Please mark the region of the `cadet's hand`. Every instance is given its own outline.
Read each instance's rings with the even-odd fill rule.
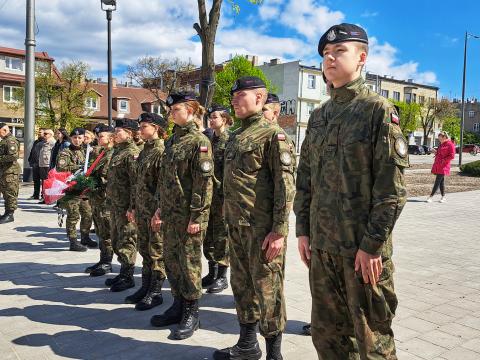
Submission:
[[[151,225],[152,231],[157,232],[159,232],[161,227],[162,221],[160,217],[160,211],[161,210],[157,209],[153,217],[152,217],[150,225]]]
[[[364,251],[359,249],[356,255],[355,262],[355,270],[357,273],[360,269],[365,284],[371,283],[369,284],[375,285],[379,281],[383,268],[382,260],[381,255],[373,255],[369,254]]]
[[[308,268],[310,267],[311,253],[309,237],[307,236],[301,236],[297,238],[298,242],[298,250],[302,261]]]
[[[190,221],[187,228],[187,233],[192,234],[190,235],[198,234],[196,233],[200,232],[200,225],[195,223],[193,223]]]
[[[130,210],[132,211],[127,211],[126,215],[129,222],[134,223],[135,223],[135,210]]]
[[[266,250],[266,252],[265,256],[267,261],[270,262],[276,257],[279,255],[284,246],[284,240],[285,240],[283,236],[273,232],[270,232],[266,237],[262,245],[262,250]]]

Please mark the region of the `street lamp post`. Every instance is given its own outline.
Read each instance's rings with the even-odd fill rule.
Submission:
[[[112,62],[111,39],[111,28],[112,12],[116,10],[116,0],[101,0],[101,6],[102,10],[106,12],[107,23],[108,41],[108,49],[107,53],[108,61],[108,122],[109,126],[113,126],[112,111]]]
[[[480,36],[469,34],[466,30],[465,34],[464,47],[464,59],[463,70],[462,93],[462,99],[461,116],[460,137],[459,160],[459,166],[463,165],[462,164],[463,144],[464,127],[465,109],[465,95],[466,77],[467,55],[467,46],[468,38],[471,37],[476,39],[480,39]]]

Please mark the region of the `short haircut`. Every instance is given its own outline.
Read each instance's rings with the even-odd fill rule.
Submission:
[[[92,137],[93,138],[95,138],[95,136],[93,132],[89,130],[85,130],[85,135],[88,135]]]
[[[277,111],[280,113],[281,107],[280,103],[268,103],[270,104],[265,104],[263,107],[264,110]]]
[[[360,42],[355,42],[356,44],[356,46],[359,51],[364,52],[368,55],[369,51],[369,47],[368,44]]]
[[[258,89],[254,89],[256,94],[259,93],[262,95],[262,99],[261,100],[263,106],[267,100],[268,94],[268,92],[266,88],[256,88]]]

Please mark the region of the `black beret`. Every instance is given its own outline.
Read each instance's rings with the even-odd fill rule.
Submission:
[[[7,126],[7,124],[3,122],[0,122],[0,128],[4,128],[2,127]]]
[[[277,95],[272,93],[268,93],[267,99],[265,103],[265,104],[276,103],[280,103],[279,99]]]
[[[145,112],[140,115],[138,119],[139,123],[144,122],[152,123],[152,124],[160,126],[163,128],[167,128],[167,121],[162,116],[155,113],[147,112]]]
[[[127,130],[137,131],[139,130],[139,126],[137,121],[126,119],[119,119],[121,120],[116,120],[116,122],[115,127],[118,128],[129,129]]]
[[[262,88],[266,88],[266,85],[263,80],[257,77],[253,76],[245,76],[236,80],[231,89],[230,94],[233,95],[233,93],[242,90],[253,89]]]
[[[94,128],[94,132],[98,135],[99,133],[106,132],[112,132],[114,131],[113,127],[110,126],[105,124],[99,124]]]
[[[166,104],[170,107],[178,103],[181,103],[189,101],[197,101],[197,97],[195,93],[187,91],[182,91],[180,92],[172,92],[168,97],[166,100]]]
[[[83,128],[75,128],[71,131],[70,136],[70,137],[72,136],[85,135],[85,129]]]
[[[214,112],[219,111],[229,113],[229,110],[225,107],[221,105],[217,104],[212,104],[207,110],[208,115],[212,114]]]
[[[319,42],[318,49],[319,54],[323,57],[323,51],[326,45],[329,44],[342,43],[340,42],[353,41],[368,44],[368,37],[364,29],[354,24],[343,23],[341,24],[332,26],[324,33]]]

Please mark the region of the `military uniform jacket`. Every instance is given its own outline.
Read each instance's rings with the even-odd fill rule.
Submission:
[[[225,131],[218,136],[214,133],[211,138],[212,147],[213,151],[214,169],[214,174],[216,181],[214,185],[213,195],[212,199],[212,203],[214,203],[223,206],[223,187],[224,165],[224,157],[226,145],[229,137],[229,131]]]
[[[20,166],[17,162],[19,155],[20,144],[16,137],[10,133],[0,141],[0,176],[11,174],[19,174],[20,170]]]
[[[151,216],[155,213],[157,206],[155,195],[158,183],[161,163],[161,157],[165,148],[163,139],[156,139],[154,140],[146,141],[143,148],[138,157],[136,165],[136,187],[135,208],[138,214],[147,214]]]
[[[392,252],[391,233],[394,225],[406,201],[406,189],[404,179],[404,168],[408,166],[408,147],[400,129],[398,116],[392,104],[367,88],[361,77],[343,87],[331,90],[331,99],[311,114],[307,128],[306,136],[302,146],[297,176],[297,191],[294,207],[296,215],[296,236],[310,236],[311,247],[346,257],[354,257],[359,248],[371,254],[381,254],[385,257],[390,257]]]
[[[266,121],[261,112],[241,121],[243,126],[232,133],[226,146],[225,154],[224,185],[224,205],[226,222],[228,225],[262,227],[285,237],[288,233],[288,218],[293,202],[295,191],[294,171],[295,167],[295,157],[293,143],[281,128]]]
[[[173,135],[166,141],[163,155],[159,180],[156,197],[159,201],[159,205],[162,221],[175,221],[175,219],[185,219],[187,216],[192,223],[200,224],[202,229],[207,229],[213,186],[212,178],[213,174],[213,165],[211,144],[208,138],[200,132],[193,121],[189,121],[184,127],[175,126]]]
[[[91,154],[92,160],[91,162],[93,163],[103,150],[105,151],[104,155],[98,163],[95,168],[90,175],[91,177],[95,178],[96,182],[96,188],[88,193],[90,200],[96,203],[103,203],[106,198],[106,191],[107,177],[109,165],[113,154],[113,148],[104,148],[100,146],[96,146]]]
[[[60,153],[57,158],[56,170],[60,172],[69,172],[74,173],[79,170],[83,168],[86,159],[85,148],[82,146],[76,147],[72,144],[66,149],[61,152]]]

